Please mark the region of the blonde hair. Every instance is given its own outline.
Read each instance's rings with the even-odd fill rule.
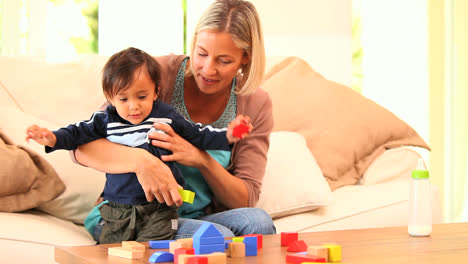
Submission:
[[[237,82],[236,93],[241,95],[245,95],[254,92],[260,85],[263,79],[265,68],[265,54],[262,31],[259,16],[253,4],[247,1],[241,0],[216,0],[207,8],[201,17],[195,29],[195,33],[193,37],[190,56],[193,57],[195,45],[198,33],[204,30],[216,30],[220,32],[226,32],[231,34],[234,42],[239,48],[243,49],[245,54],[249,59],[247,64],[241,65],[241,70],[242,78]],[[191,74],[193,60],[191,60],[190,67],[188,74]]]

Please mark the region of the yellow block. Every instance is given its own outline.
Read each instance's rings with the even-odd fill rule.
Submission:
[[[233,237],[232,240],[232,242],[243,242],[244,241],[244,237]]]
[[[328,249],[328,261],[331,262],[340,262],[342,257],[342,252],[341,247],[340,245],[332,244],[326,244],[322,246],[329,248]]]
[[[194,199],[195,195],[195,193],[191,191],[187,190],[179,189],[179,193],[183,201],[188,203],[193,204]]]

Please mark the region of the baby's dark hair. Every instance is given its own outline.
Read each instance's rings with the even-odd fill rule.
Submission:
[[[152,56],[141,50],[136,48],[130,47],[111,56],[103,68],[102,81],[102,86],[104,94],[108,100],[113,98],[120,92],[128,88],[132,84],[134,76],[136,70],[143,66],[146,66],[147,71],[151,79],[154,83],[156,92],[158,95],[158,87],[160,80],[160,65]]]

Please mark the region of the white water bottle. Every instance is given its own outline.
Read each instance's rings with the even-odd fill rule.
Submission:
[[[411,187],[409,201],[409,212],[408,233],[412,236],[429,236],[432,231],[432,191],[429,177],[429,173],[424,164],[423,160],[419,158],[418,164],[416,169],[412,171]]]

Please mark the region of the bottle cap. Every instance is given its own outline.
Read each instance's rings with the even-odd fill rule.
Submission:
[[[425,179],[429,178],[429,173],[424,163],[423,159],[419,158],[418,163],[416,169],[412,171],[412,178],[417,179]]]

